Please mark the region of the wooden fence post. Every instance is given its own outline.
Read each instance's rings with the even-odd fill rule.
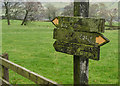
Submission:
[[[8,82],[9,82],[9,72],[8,68],[7,68],[3,66],[2,67],[2,78]],[[8,58],[8,54],[6,53],[5,52],[2,56],[2,58],[9,60]]]
[[[82,84],[80,85],[85,84],[87,85],[88,83],[88,65],[89,59],[84,58],[84,56],[75,56],[74,54],[74,62],[73,60],[74,64],[74,82],[75,86],[77,85],[75,84]]]
[[[74,69],[74,86],[79,85],[80,86],[84,85],[85,86],[88,84],[88,65],[89,59],[87,59],[83,56],[77,56],[74,55],[73,59],[74,58],[73,62],[74,66],[73,65]],[[74,3],[74,16],[88,17],[89,13],[89,1],[85,2],[77,2],[80,0],[75,0]]]

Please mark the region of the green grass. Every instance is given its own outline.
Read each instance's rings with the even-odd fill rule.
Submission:
[[[73,84],[73,56],[71,55],[66,54],[54,51],[53,44],[55,40],[53,40],[53,29],[55,28],[53,24],[49,22],[34,22],[30,23],[26,26],[21,26],[21,21],[12,20],[10,26],[8,26],[6,20],[3,20],[2,23],[3,26],[2,27],[3,32],[2,37],[3,37],[2,42],[2,51],[8,53],[10,61],[11,61],[20,65],[26,68],[43,76],[59,83],[60,84]],[[107,44],[101,47],[100,53],[100,60],[98,61],[93,60],[89,60],[89,83],[92,84],[113,84],[118,83],[118,30],[106,30],[104,34],[109,40],[110,38],[110,43]],[[33,84],[33,82],[32,82],[27,79],[26,79],[12,71],[10,71],[10,83],[15,84]]]
[[[120,26],[120,22],[113,22],[112,25],[115,26]],[[109,25],[108,21],[107,23],[106,21],[105,25]]]

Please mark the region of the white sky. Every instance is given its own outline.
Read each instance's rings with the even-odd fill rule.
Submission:
[[[28,1],[33,2],[73,2],[75,0],[8,0],[7,1],[14,2],[24,2]],[[88,0],[91,2],[119,2],[120,0]],[[83,2],[86,0],[79,0],[77,1]],[[1,0],[1,1],[5,1],[7,0]]]

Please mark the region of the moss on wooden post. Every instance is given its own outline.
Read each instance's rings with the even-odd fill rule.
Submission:
[[[89,15],[89,0],[84,0],[84,2],[82,1],[81,3],[80,0],[73,0],[75,1],[74,4],[74,16],[84,17],[88,17]]]
[[[74,16],[80,16],[80,2],[74,2]]]
[[[84,55],[80,56],[74,55],[73,59],[74,57],[73,61],[74,59],[73,63],[74,65],[74,86],[76,86],[76,84],[80,84],[78,85],[82,84],[84,85],[84,86],[88,84],[88,66],[89,60],[87,57],[86,59]],[[74,2],[74,16],[77,16],[88,17],[89,13],[88,15],[89,11],[89,2],[83,2],[85,3],[81,2]]]

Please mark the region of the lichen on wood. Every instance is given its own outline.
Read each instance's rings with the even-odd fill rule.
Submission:
[[[53,38],[56,39],[64,41],[71,43],[85,44],[88,45],[99,46],[98,42],[97,44],[96,41],[96,37],[101,36],[101,34],[100,33],[96,33],[82,32],[76,32],[71,29],[60,28],[55,28],[54,31],[53,35],[54,33]]]
[[[99,47],[97,47],[89,45],[81,44],[71,43],[65,42],[59,40],[55,41],[55,43],[53,45],[56,51],[69,54],[72,55],[79,55],[77,56],[84,55],[85,57],[86,58],[90,58],[95,60],[99,60]]]
[[[105,20],[101,18],[100,19],[96,18],[87,18],[73,17],[59,17],[61,16],[57,17],[59,22],[60,23],[55,26],[69,29],[70,28],[76,31],[80,31],[79,32],[81,31],[88,32],[104,32],[104,26]]]
[[[53,34],[53,38],[57,40],[56,41],[53,45],[56,51],[69,54],[71,55],[84,56],[86,58],[90,58],[95,60],[99,60],[100,48],[98,43],[96,43],[96,37],[101,36],[102,38],[102,34],[100,34],[100,32],[104,32],[104,28],[105,20],[101,18],[97,19],[99,18],[89,18],[73,17],[60,17],[60,16],[56,18],[58,20],[58,24],[55,24],[57,28],[55,28]]]

